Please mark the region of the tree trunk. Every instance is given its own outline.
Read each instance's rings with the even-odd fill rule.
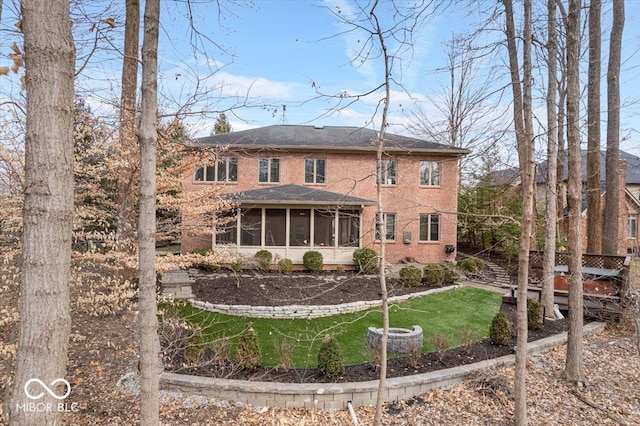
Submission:
[[[22,265],[20,291],[20,331],[10,419],[12,424],[29,425],[52,425],[61,423],[61,413],[56,408],[61,401],[43,390],[43,384],[59,397],[70,391],[70,386],[65,383],[68,343],[71,326],[69,295],[73,206],[73,118],[75,49],[70,31],[69,2],[65,0],[53,0],[46,2],[22,1],[26,78],[26,102],[25,181],[23,220]],[[44,404],[52,410],[28,410],[28,403]],[[24,386],[31,378],[41,381],[33,383],[25,390]],[[42,397],[30,398],[41,393]]]
[[[600,141],[600,87],[601,35],[601,26],[600,22],[601,6],[601,0],[591,0],[589,8],[589,56],[588,79],[588,133],[587,156],[587,253],[601,254],[602,239],[601,200]]]
[[[547,317],[555,319],[554,306],[554,274],[556,243],[557,215],[558,206],[557,185],[558,144],[557,139],[557,68],[556,57],[557,53],[556,16],[556,0],[548,0],[548,40],[547,44],[548,56],[547,64],[548,68],[548,84],[546,100],[547,110],[547,175],[545,199],[546,207],[544,248],[543,259],[543,279],[541,295],[541,303]]]
[[[141,121],[139,134],[141,167],[140,168],[140,206],[138,232],[139,256],[139,344],[141,387],[140,421],[142,425],[159,425],[159,382],[160,364],[159,359],[160,347],[158,335],[156,293],[155,249],[156,205],[156,154],[157,132],[157,61],[160,9],[158,0],[147,0],[144,15],[144,36],[142,52],[142,74]]]
[[[391,65],[383,32],[377,17],[376,7],[378,3],[376,0],[371,10],[370,14],[375,24],[374,28],[381,49],[384,62],[385,80],[384,84],[385,94],[380,129],[378,133],[377,148],[376,175],[377,205],[377,228],[380,238],[379,280],[380,286],[383,329],[380,345],[380,366],[379,385],[377,390],[376,407],[374,418],[374,425],[382,425],[382,411],[386,389],[387,359],[387,346],[389,331],[389,318],[388,295],[386,280],[386,222],[384,218],[384,209],[382,193],[383,178],[382,173],[382,163],[384,151],[384,137],[387,124],[387,117],[390,99]]]
[[[505,7],[507,44],[509,55],[509,62],[512,88],[514,100],[514,124],[518,149],[523,202],[522,229],[519,248],[518,269],[517,316],[517,336],[515,378],[515,420],[517,425],[527,425],[526,396],[526,369],[528,328],[527,327],[527,301],[529,256],[533,226],[533,191],[535,164],[534,159],[534,142],[533,137],[531,87],[532,81],[531,61],[532,23],[531,0],[524,0],[523,82],[523,90],[520,89],[520,83],[513,8],[510,0],[502,0]]]
[[[121,81],[122,87],[120,113],[119,146],[119,163],[117,181],[117,210],[116,241],[119,248],[129,252],[133,252],[134,226],[135,203],[133,198],[134,185],[139,165],[137,159],[138,142],[136,136],[137,123],[136,104],[138,68],[139,33],[140,19],[140,5],[139,0],[126,0],[126,13],[124,43],[124,54]]]
[[[606,172],[605,217],[610,219],[604,222],[603,249],[604,254],[618,255],[618,248],[620,203],[619,196],[620,192],[618,172],[620,135],[620,86],[619,82],[622,36],[625,18],[624,9],[624,0],[613,0],[613,22],[610,40],[608,69],[607,74],[607,100],[608,106],[607,129]]]
[[[569,323],[566,362],[565,371],[567,380],[579,386],[583,380],[583,308],[582,263],[581,216],[582,194],[580,131],[580,116],[579,103],[580,99],[579,74],[580,42],[580,0],[570,0],[567,30],[567,72],[568,76],[567,111],[568,175],[568,216],[569,224],[568,238],[569,260],[568,264],[569,274]]]

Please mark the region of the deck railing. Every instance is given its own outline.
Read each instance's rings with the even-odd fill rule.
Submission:
[[[582,267],[588,267],[624,270],[626,256],[600,255],[596,254],[582,254]],[[543,251],[530,251],[530,266],[533,268],[542,268]],[[555,257],[555,265],[568,265],[569,253],[567,252],[556,252]]]

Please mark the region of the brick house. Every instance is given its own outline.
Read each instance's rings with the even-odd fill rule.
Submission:
[[[195,147],[216,147],[220,149],[217,162],[194,170],[184,180],[184,191],[196,191],[204,185],[215,185],[224,198],[234,204],[234,209],[217,215],[225,219],[207,235],[188,235],[182,232],[183,253],[198,247],[209,248],[223,246],[242,255],[251,256],[261,249],[269,250],[280,258],[288,258],[300,264],[305,251],[314,250],[322,252],[325,265],[353,264],[352,255],[356,248],[379,248],[380,237],[375,230],[375,219],[377,207],[375,131],[357,127],[327,127],[292,125],[276,125],[267,127],[205,137],[194,141]],[[387,260],[394,263],[409,257],[424,263],[435,263],[454,258],[456,245],[458,161],[468,151],[423,140],[386,133],[382,175],[384,182],[381,195],[384,208],[385,234]]]
[[[619,182],[619,209],[618,226],[619,230],[618,239],[618,255],[637,254],[640,249],[640,236],[638,232],[638,219],[640,215],[640,158],[624,151],[620,151],[619,166],[617,170]],[[535,195],[538,210],[544,210],[545,201],[547,161],[543,161],[537,165]],[[560,182],[560,198],[564,201],[560,208],[563,215],[558,222],[560,233],[566,236],[568,223],[566,215],[567,185],[568,173],[565,166],[562,174],[559,178]],[[493,184],[509,185],[517,189],[520,185],[518,169],[507,169],[494,172]],[[600,215],[604,216],[606,168],[605,164],[606,154],[603,150],[600,155],[601,183],[601,210]],[[583,200],[581,214],[583,249],[587,247],[586,233],[587,211],[586,193],[583,193]],[[582,177],[583,185],[586,185],[586,157],[587,151],[582,150]]]

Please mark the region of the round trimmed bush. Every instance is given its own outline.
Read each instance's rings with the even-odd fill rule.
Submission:
[[[370,248],[363,248],[354,250],[353,255],[353,259],[354,263],[358,268],[359,272],[366,274],[371,274],[375,273],[378,269],[378,256],[376,251]]]
[[[259,270],[263,272],[268,272],[270,269],[270,265],[273,257],[271,252],[267,250],[260,250],[254,255],[254,259],[256,260]]]
[[[311,250],[306,252],[303,256],[303,264],[306,270],[317,273],[322,271],[323,267],[323,257],[320,252]]]
[[[457,264],[458,268],[464,271],[469,272],[474,274],[483,271],[486,267],[486,263],[482,259],[476,258],[467,258],[458,261]]]
[[[404,285],[411,287],[415,287],[421,284],[422,276],[422,271],[413,265],[402,267],[399,272],[400,279]]]
[[[423,269],[423,280],[426,285],[431,286],[436,286],[441,287],[445,284],[447,276],[447,270],[443,265],[437,264],[426,264]]]
[[[509,345],[511,341],[511,328],[507,316],[502,312],[498,312],[494,317],[491,324],[489,334],[490,341],[494,344],[505,346]]]
[[[293,262],[291,259],[285,258],[281,260],[280,259],[278,266],[279,266],[279,270],[280,272],[285,274],[289,274],[293,272]]]
[[[317,364],[318,372],[323,376],[329,378],[337,378],[344,370],[344,364],[342,351],[337,340],[334,336],[328,335],[325,338],[319,350],[317,358]]]
[[[542,307],[540,303],[534,299],[527,299],[527,316],[528,328],[534,330],[539,330],[544,327],[542,311]]]

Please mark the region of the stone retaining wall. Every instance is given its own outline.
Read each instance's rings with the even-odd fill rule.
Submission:
[[[331,410],[345,409],[349,401],[355,406],[364,406],[376,404],[378,381],[315,384],[301,384],[232,380],[183,375],[164,372],[160,378],[161,389],[177,391],[248,404],[255,406],[263,406],[283,408],[296,407],[307,407]],[[385,402],[401,400],[420,395],[432,389],[455,385],[466,379],[469,374],[488,368],[503,365],[512,365],[515,361],[514,354],[463,366],[421,374],[387,379],[384,397]],[[529,343],[527,349],[530,354],[543,351],[566,342],[567,333],[562,333],[557,335]],[[589,323],[584,328],[585,335],[604,329],[606,323]]]
[[[374,300],[372,301],[363,301],[333,305],[304,305],[270,306],[232,305],[214,304],[208,302],[196,301],[190,302],[193,307],[208,311],[252,318],[300,318],[304,319],[311,318],[316,318],[356,312],[382,305],[380,300]],[[414,298],[447,291],[461,287],[460,283],[452,286],[399,296],[389,297],[389,303],[404,301]]]

